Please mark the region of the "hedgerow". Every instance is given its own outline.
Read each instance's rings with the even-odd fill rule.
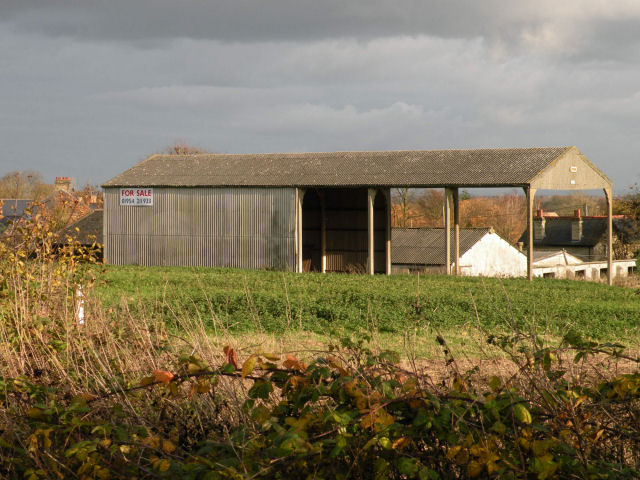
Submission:
[[[228,346],[221,364],[214,367],[195,355],[184,355],[126,387],[110,392],[86,392],[71,396],[57,385],[42,385],[25,376],[1,380],[4,417],[0,442],[0,470],[4,475],[31,478],[153,478],[409,478],[638,478],[640,435],[639,412],[640,373],[636,370],[607,380],[581,381],[568,375],[567,362],[582,362],[589,356],[625,357],[620,346],[591,343],[572,333],[560,349],[544,348],[537,338],[491,338],[512,352],[520,349],[518,369],[509,379],[492,376],[478,384],[475,370],[459,372],[454,358],[448,358],[449,375],[438,385],[427,375],[401,367],[396,353],[370,350],[364,337],[356,342],[347,338],[307,364],[295,356],[258,351],[242,359]],[[446,341],[439,339],[447,356]]]

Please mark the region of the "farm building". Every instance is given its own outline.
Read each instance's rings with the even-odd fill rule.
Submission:
[[[573,255],[565,250],[557,250],[555,251],[545,250],[534,252],[534,276],[548,278],[565,278],[598,281],[606,280],[608,276],[609,267],[608,263],[605,259],[585,261],[578,257]],[[635,259],[620,259],[613,261],[613,270],[615,273],[615,277],[626,277],[635,271]]]
[[[153,155],[104,184],[104,240],[106,261],[115,264],[224,266],[246,268],[279,268],[297,271],[338,271],[363,270],[372,273],[391,273],[390,188],[445,188],[445,233],[443,239],[447,259],[459,257],[458,189],[482,187],[522,187],[527,194],[529,226],[533,220],[533,200],[537,189],[603,189],[611,205],[611,181],[574,147],[539,148],[317,153]],[[528,252],[527,272],[532,277],[532,248]]]
[[[525,276],[527,272],[527,257],[519,250],[500,237],[490,228],[460,229],[460,274],[467,276],[506,277],[518,277]],[[392,273],[397,274],[422,273],[444,273],[446,257],[442,228],[392,228]],[[599,281],[608,277],[608,263],[604,260],[586,262],[564,250],[554,251],[534,251],[533,266],[533,276],[548,278],[570,278]],[[635,259],[628,260],[614,260],[613,264],[616,277],[625,277],[635,271]],[[451,269],[455,269],[455,263],[451,263]]]
[[[573,216],[561,216],[545,212],[541,209],[535,213],[533,228],[533,244],[535,249],[540,252],[555,252],[562,249],[568,252],[584,261],[601,261],[607,259],[607,216],[582,216],[580,210],[575,210]],[[624,235],[628,231],[633,230],[637,231],[638,227],[632,219],[623,215],[614,215],[612,218],[613,238],[614,245],[620,235]],[[527,240],[525,231],[520,239],[525,245]]]
[[[499,277],[512,277],[525,276],[527,272],[527,259],[525,255],[502,238],[490,228],[462,228],[460,232],[460,244],[459,271],[461,275]],[[433,273],[445,273],[446,252],[443,240],[444,228],[393,228],[392,233],[392,273],[412,273],[416,272]],[[456,268],[453,262],[451,268]]]

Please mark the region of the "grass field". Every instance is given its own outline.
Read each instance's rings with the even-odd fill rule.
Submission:
[[[556,338],[572,328],[586,336],[602,340],[621,340],[634,344],[640,330],[640,298],[635,289],[579,281],[540,279],[530,283],[523,279],[499,279],[435,276],[376,276],[333,274],[296,274],[280,272],[198,268],[128,267],[107,266],[98,277],[98,293],[104,307],[115,307],[126,304],[133,315],[145,315],[163,319],[169,323],[183,316],[198,317],[211,333],[279,335],[304,332],[326,338],[338,332],[346,333],[368,331],[388,338],[396,345],[407,332],[440,331],[456,338],[477,327],[490,331],[507,331],[515,328],[532,329]]]

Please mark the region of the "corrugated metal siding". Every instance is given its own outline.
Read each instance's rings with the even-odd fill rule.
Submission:
[[[249,268],[275,268],[292,269],[295,263],[295,188],[154,188],[153,206],[147,207],[119,206],[119,188],[106,188],[105,192],[104,229],[105,257],[109,263],[120,264],[207,266]]]

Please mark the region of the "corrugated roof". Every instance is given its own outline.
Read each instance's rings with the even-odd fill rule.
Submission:
[[[572,147],[550,147],[545,148],[477,149],[463,150],[339,152],[315,153],[227,154],[153,155],[105,183],[103,187],[152,186],[266,186],[389,186],[436,187],[455,186],[468,187],[525,185],[550,164]]]
[[[392,228],[392,246],[391,259],[393,264],[418,265],[445,265],[445,257],[444,228]],[[460,229],[460,253],[461,257],[477,243],[483,237],[490,232],[491,228],[475,228],[471,229]],[[453,262],[454,248],[454,233],[451,229],[451,253]]]

